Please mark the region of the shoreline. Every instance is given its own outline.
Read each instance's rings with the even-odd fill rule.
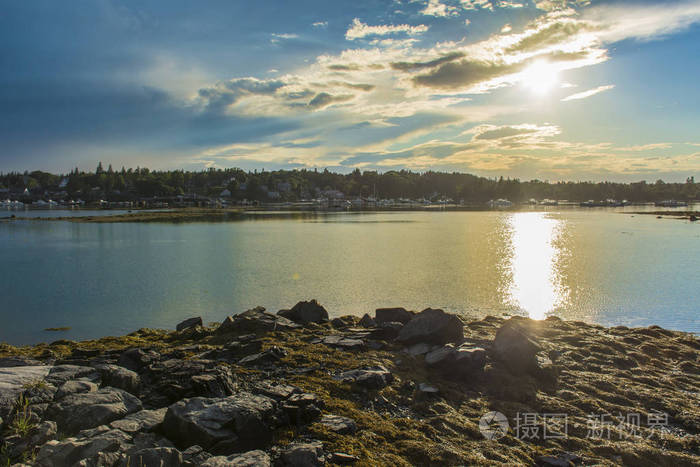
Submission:
[[[204,327],[198,317],[179,324],[177,331],[144,329],[122,336],[77,342],[61,340],[48,344],[16,347],[0,343],[0,379],[13,368],[44,369],[43,383],[32,380],[17,389],[29,399],[29,409],[38,415],[26,436],[7,435],[12,414],[0,413],[5,422],[4,440],[16,454],[31,456],[38,465],[60,464],[61,456],[97,461],[89,447],[110,441],[112,447],[101,454],[105,466],[168,457],[173,465],[211,465],[242,456],[258,459],[260,465],[296,465],[294,459],[313,459],[313,465],[487,465],[499,464],[552,465],[564,461],[584,465],[696,465],[700,459],[700,340],[691,334],[652,326],[646,328],[608,327],[554,318],[536,321],[520,317],[491,317],[467,321],[435,309],[416,313],[399,308],[378,310],[371,316],[346,316],[330,320],[323,306],[311,300],[274,315],[260,307]],[[197,396],[208,398],[208,414],[217,417],[250,403],[257,435],[244,442],[244,433],[226,433],[226,439],[239,439],[232,445],[203,428],[192,407]],[[567,414],[566,436],[526,439],[517,431],[519,414]],[[623,437],[629,424],[604,424],[601,429],[611,436],[588,437],[592,413],[615,416],[619,413],[641,416],[640,435]],[[487,440],[479,424],[483,414],[494,411],[504,414],[510,427],[503,438]],[[104,420],[87,409],[100,397],[115,398],[137,407]],[[657,413],[667,414],[663,428],[645,423]],[[90,391],[56,397],[74,386],[87,386]],[[532,421],[543,431],[547,423],[546,417]],[[54,423],[65,438],[50,435]],[[73,377],[56,378],[67,371],[70,364]],[[198,441],[199,450],[191,448],[190,437]],[[87,410],[80,421],[71,414]]]

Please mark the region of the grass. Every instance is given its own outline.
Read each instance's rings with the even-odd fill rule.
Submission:
[[[31,420],[31,412],[29,409],[29,400],[24,395],[20,395],[15,403],[15,413],[9,428],[11,433],[18,436],[23,437],[27,436],[36,426]]]
[[[42,379],[37,379],[26,383],[22,386],[24,390],[35,390],[44,389],[48,388],[48,384]]]

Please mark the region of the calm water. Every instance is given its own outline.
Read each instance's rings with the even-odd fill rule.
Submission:
[[[618,324],[638,326],[654,325],[700,333],[700,225],[685,221],[626,214],[604,209],[574,209],[543,212],[448,212],[342,213],[294,216],[266,215],[236,223],[158,224],[83,224],[64,222],[0,222],[0,342],[29,343],[66,338],[74,339],[126,333],[141,327],[173,327],[182,319],[199,314],[207,321],[220,321],[226,316],[261,304],[274,312],[304,299],[317,298],[333,315],[362,314],[384,306],[402,306],[418,310],[430,306],[475,316],[511,312],[542,318],[550,314],[609,325]],[[68,332],[46,332],[45,327],[71,326]]]

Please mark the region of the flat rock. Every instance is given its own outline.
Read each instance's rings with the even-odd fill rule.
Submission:
[[[345,465],[352,464],[360,460],[359,458],[345,453],[336,452],[331,455],[330,462],[334,464]]]
[[[162,409],[148,410],[143,410],[130,414],[123,418],[110,423],[111,427],[127,433],[134,433],[144,431],[154,431],[160,427],[167,411],[167,408],[160,408]]]
[[[217,329],[214,333],[219,334],[235,333],[244,334],[250,333],[257,334],[261,334],[274,331],[280,331],[298,328],[299,326],[290,320],[280,316],[265,312],[265,307],[258,307],[234,316],[228,316]]]
[[[46,381],[54,386],[58,387],[67,381],[77,379],[87,379],[94,382],[100,382],[100,376],[96,369],[92,367],[67,364],[52,366],[47,377],[46,376]]]
[[[347,371],[335,376],[335,378],[344,382],[351,382],[368,389],[380,389],[385,387],[393,381],[393,376],[389,370],[382,366],[378,365],[377,366],[365,367]]]
[[[201,464],[202,467],[271,467],[271,462],[270,457],[264,451],[258,450],[254,450],[241,454],[234,454],[228,457],[222,456],[211,457]]]
[[[445,344],[451,342],[460,342],[463,338],[463,323],[457,316],[446,313],[442,310],[428,308],[414,316],[413,319],[403,326],[397,338],[399,342],[408,345],[422,342],[434,344]]]
[[[43,381],[50,372],[51,367],[45,366],[15,366],[0,368],[0,417],[7,416],[16,399],[25,389],[25,385],[38,381]]]
[[[416,356],[423,355],[428,353],[437,347],[433,345],[428,343],[420,342],[405,348],[404,352],[412,356]]]
[[[18,367],[25,366],[41,366],[45,364],[40,361],[28,357],[18,356],[12,356],[0,358],[0,368]]]
[[[375,320],[377,324],[388,322],[399,322],[405,324],[409,322],[414,317],[415,313],[406,310],[406,309],[399,307],[393,308],[382,308],[376,309],[375,314]]]
[[[59,401],[50,405],[46,412],[46,418],[57,422],[60,431],[70,434],[75,433],[81,430],[108,424],[115,420],[142,409],[142,405],[139,399],[127,392],[116,388],[106,387],[98,391],[68,395]]]
[[[181,447],[188,447],[196,444],[212,452],[228,453],[265,447],[272,439],[272,419],[275,409],[275,402],[269,398],[241,392],[225,398],[203,398],[199,397],[181,400],[171,405],[168,409],[161,430]]]
[[[265,351],[242,358],[238,363],[241,365],[250,366],[265,366],[274,365],[287,355],[287,353],[284,349],[274,346]]]
[[[96,392],[99,388],[97,384],[86,379],[81,379],[77,380],[73,380],[67,381],[60,386],[55,394],[55,400],[59,400],[69,395],[74,394],[93,392]]]
[[[322,337],[318,342],[332,347],[350,351],[355,351],[364,349],[365,345],[364,341],[360,339],[351,338],[340,335],[331,335]]]
[[[328,312],[315,299],[310,301],[303,301],[299,302],[290,310],[279,310],[278,315],[288,319],[296,323],[304,324],[311,323],[318,323],[327,322],[329,318]]]
[[[340,434],[349,434],[353,433],[357,430],[357,426],[354,420],[350,418],[337,415],[324,415],[321,419],[320,423],[322,424],[331,431]]]
[[[293,443],[281,453],[280,460],[280,464],[285,467],[321,467],[324,463],[324,453],[321,441],[312,441],[303,443]]]
[[[180,332],[181,331],[198,326],[202,326],[203,322],[201,317],[193,317],[182,321],[176,327],[176,331]]]
[[[263,395],[279,401],[287,399],[295,394],[302,393],[301,389],[295,386],[266,380],[254,385],[255,393]]]
[[[482,348],[466,344],[456,347],[452,344],[447,344],[432,351],[425,355],[425,361],[428,366],[438,369],[448,378],[453,379],[469,377],[483,369],[486,363],[486,351]]]

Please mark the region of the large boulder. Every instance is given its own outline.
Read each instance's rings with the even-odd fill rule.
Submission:
[[[527,321],[522,318],[511,318],[502,325],[497,332],[491,348],[491,352],[494,359],[507,368],[514,374],[521,374],[535,372],[539,369],[537,355],[541,350],[527,326]]]
[[[486,351],[482,348],[466,344],[457,347],[452,344],[448,344],[426,354],[425,361],[428,366],[434,368],[443,373],[446,378],[455,379],[463,379],[472,376],[478,372],[482,371],[486,363]]]
[[[376,323],[400,322],[400,323],[405,324],[407,323],[414,317],[415,313],[408,311],[403,308],[398,307],[394,308],[382,308],[376,309],[375,314],[375,319]]]
[[[301,442],[293,443],[282,452],[279,461],[279,465],[286,467],[319,467],[324,465],[325,455],[321,441],[311,441],[309,442]]]
[[[111,430],[103,427],[90,433],[82,434],[77,437],[49,441],[40,448],[35,461],[36,465],[48,467],[61,466],[87,465],[102,466],[113,465],[121,459],[123,453],[133,446],[131,436],[119,430]]]
[[[263,307],[257,307],[243,313],[233,316],[228,316],[217,329],[214,333],[219,334],[237,333],[235,334],[261,334],[269,332],[287,330],[300,327],[285,317],[267,313]]]
[[[451,342],[461,342],[463,338],[463,323],[457,316],[446,313],[440,309],[434,309],[428,308],[419,313],[401,329],[397,338],[398,341],[408,345],[422,342],[442,345]]]
[[[76,433],[82,430],[108,424],[113,421],[142,409],[142,405],[139,399],[124,390],[107,387],[95,392],[77,393],[68,395],[48,407],[45,415],[47,419],[55,421],[61,432],[68,434]]]
[[[143,431],[153,431],[160,428],[168,408],[160,408],[162,409],[148,410],[142,410],[131,414],[123,418],[110,423],[111,427],[127,433],[135,433]]]
[[[149,365],[141,374],[142,386],[141,399],[148,408],[158,408],[167,406],[180,399],[199,396],[204,397],[224,397],[233,393],[235,389],[234,379],[231,369],[225,366],[217,366],[213,360],[191,360],[169,359]]]
[[[279,310],[278,315],[291,320],[297,323],[305,324],[310,323],[318,323],[327,322],[329,319],[328,311],[314,299],[310,301],[303,301],[299,302],[290,310]]]
[[[154,350],[137,348],[132,348],[123,352],[120,356],[117,363],[121,366],[133,371],[138,371],[160,359],[160,354]]]
[[[215,454],[226,454],[265,447],[272,439],[276,403],[267,397],[242,392],[225,398],[203,398],[199,397],[181,400],[171,405],[168,409],[162,425],[162,431],[182,448],[188,447],[196,444]]]

